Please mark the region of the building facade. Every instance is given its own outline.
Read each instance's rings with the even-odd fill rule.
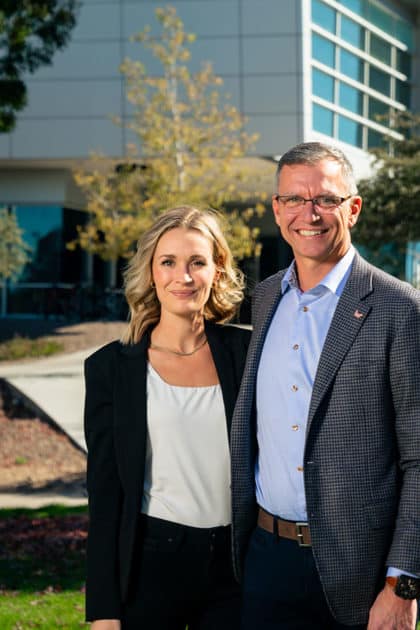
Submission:
[[[418,0],[173,0],[187,31],[198,35],[192,47],[191,70],[197,69],[203,61],[212,61],[215,73],[222,77],[233,104],[248,118],[248,131],[260,134],[254,157],[274,161],[286,148],[305,140],[335,141],[352,159],[357,177],[369,173],[369,149],[398,133],[391,128],[392,111],[420,110],[420,10]],[[27,77],[28,105],[19,115],[15,131],[0,136],[0,203],[15,213],[33,253],[18,282],[2,289],[2,313],[44,313],[76,305],[81,288],[106,287],[113,283],[109,266],[80,251],[69,251],[65,245],[75,234],[76,226],[86,220],[81,196],[72,179],[72,169],[94,151],[118,158],[125,154],[127,142],[132,140],[125,128],[111,123],[112,114],[128,121],[130,112],[119,67],[125,57],[141,58],[150,73],[158,72],[155,59],[138,44],[131,41],[130,36],[155,23],[154,10],[162,4],[155,0],[83,0],[77,25],[67,48],[55,55],[52,64]],[[272,271],[287,257],[268,213],[262,224],[262,276]],[[419,277],[417,244],[412,246],[406,264],[408,277]]]

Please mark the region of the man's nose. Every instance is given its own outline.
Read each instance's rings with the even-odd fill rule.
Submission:
[[[316,207],[313,199],[309,199],[305,201],[305,202],[302,208],[301,213],[307,221],[312,222],[318,221],[320,219],[320,215]]]

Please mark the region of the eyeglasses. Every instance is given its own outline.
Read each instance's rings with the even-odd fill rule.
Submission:
[[[346,201],[354,195],[350,195],[346,197],[342,197],[331,195],[319,195],[313,198],[306,199],[301,196],[295,195],[275,195],[275,199],[283,204],[288,211],[294,212],[298,212],[307,202],[311,202],[319,211],[327,213],[332,212],[345,201]]]

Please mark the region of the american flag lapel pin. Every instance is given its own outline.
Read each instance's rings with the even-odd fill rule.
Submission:
[[[362,312],[360,312],[357,308],[353,314],[355,318],[359,320],[363,318],[363,316],[364,316]]]

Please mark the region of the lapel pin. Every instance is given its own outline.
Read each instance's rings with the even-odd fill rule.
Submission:
[[[362,312],[360,312],[357,308],[353,314],[355,318],[359,320],[363,318],[363,316],[364,316]]]

